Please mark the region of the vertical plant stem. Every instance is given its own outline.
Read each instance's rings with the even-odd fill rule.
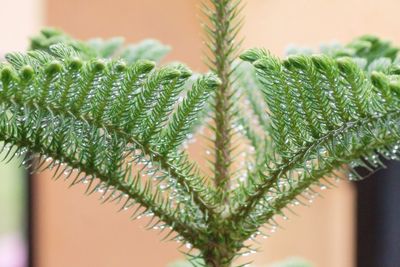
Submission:
[[[225,262],[227,261],[223,261],[223,259],[215,257],[210,257],[212,258],[206,258],[205,261],[207,267],[230,267],[231,265],[231,261]]]
[[[210,18],[212,26],[211,40],[213,44],[211,48],[213,55],[213,64],[214,70],[221,80],[222,83],[216,91],[214,104],[215,112],[214,116],[215,132],[215,139],[214,143],[215,149],[215,160],[214,164],[215,174],[215,185],[219,191],[225,193],[230,187],[230,170],[231,160],[231,131],[232,127],[231,118],[231,105],[232,87],[230,78],[233,47],[232,24],[232,16],[233,8],[230,0],[211,0],[214,7],[214,13]]]
[[[233,252],[227,248],[230,247],[223,244],[219,244],[218,246],[214,247],[211,245],[209,250],[205,251],[203,255],[204,255],[204,261],[207,267],[230,267],[232,263],[234,255],[234,252]]]
[[[207,43],[211,53],[208,64],[211,70],[216,73],[221,81],[220,87],[216,88],[214,99],[214,118],[213,129],[215,134],[214,145],[215,156],[214,167],[214,171],[215,175],[214,180],[215,186],[218,192],[218,198],[224,208],[229,205],[228,198],[231,181],[230,167],[232,162],[232,134],[233,102],[232,98],[234,94],[231,77],[232,71],[232,63],[235,58],[239,45],[234,44],[234,40],[240,27],[240,23],[236,23],[236,18],[239,12],[238,7],[241,0],[208,0],[210,5],[205,5],[205,12],[209,19],[209,23],[205,27],[209,40]],[[241,245],[231,238],[231,233],[225,223],[225,217],[227,209],[226,209],[216,216],[210,216],[209,225],[211,232],[207,239],[207,246],[201,249],[203,259],[207,267],[230,267],[237,250]]]

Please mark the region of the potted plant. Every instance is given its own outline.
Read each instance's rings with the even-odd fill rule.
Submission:
[[[361,179],[354,167],[361,166],[371,170],[381,165],[380,157],[397,158],[399,149],[400,87],[398,49],[372,36],[364,36],[343,47],[334,47],[319,54],[307,55],[297,54],[281,60],[262,49],[240,50],[240,42],[234,42],[241,27],[241,0],[212,0],[202,5],[208,20],[206,24],[209,74],[194,74],[183,64],[174,64],[158,67],[154,64],[168,49],[157,41],[147,41],[135,46],[124,46],[119,39],[90,42],[76,40],[54,29],[46,29],[32,39],[31,48],[26,54],[12,53],[6,56],[7,61],[0,64],[0,137],[9,158],[19,155],[25,155],[24,164],[33,170],[53,169],[55,178],[63,177],[72,184],[85,183],[88,193],[100,193],[104,201],[119,202],[122,210],[132,210],[134,217],[151,216],[150,227],[165,232],[165,239],[173,239],[185,244],[193,264],[215,267],[231,267],[235,258],[255,252],[250,241],[259,235],[267,237],[260,229],[266,223],[272,232],[277,227],[273,216],[285,216],[287,210],[315,197],[314,187],[327,188],[341,173],[348,173],[351,180]],[[210,154],[214,175],[206,176],[185,150],[185,144],[195,136],[200,125],[207,125],[213,145]],[[237,158],[236,139],[245,144],[246,152]],[[237,161],[245,162],[239,173]]]

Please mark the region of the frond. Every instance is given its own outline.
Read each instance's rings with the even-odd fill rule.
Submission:
[[[375,153],[392,156],[396,156],[399,139],[399,130],[398,123],[400,118],[398,90],[400,83],[400,77],[393,72],[389,75],[379,72],[373,72],[370,77],[349,58],[334,59],[323,55],[307,56],[293,56],[283,61],[272,56],[268,52],[254,49],[243,54],[241,58],[252,63],[263,86],[262,90],[271,115],[271,126],[270,133],[272,137],[276,159],[268,162],[265,171],[254,175],[251,183],[240,187],[237,192],[241,197],[232,214],[233,222],[242,222],[235,227],[246,229],[246,235],[270,219],[273,214],[279,214],[286,205],[294,201],[308,188],[319,181],[323,176],[341,168],[343,164],[354,162],[352,166],[359,165],[373,166],[377,163],[371,159]]]
[[[0,127],[0,140],[17,148],[17,151],[30,151],[40,156],[36,169],[45,166],[57,166],[55,176],[61,176],[68,167],[79,171],[73,182],[81,181],[88,182],[88,191],[102,191],[107,199],[114,199],[118,196],[124,196],[125,206],[135,202],[144,208],[144,212],[153,213],[194,245],[198,245],[200,241],[195,239],[195,235],[205,230],[199,226],[204,219],[204,210],[211,212],[213,204],[209,202],[210,192],[196,168],[180,150],[179,145],[185,138],[185,129],[190,128],[194,118],[200,111],[207,99],[208,94],[219,84],[219,80],[211,74],[199,77],[192,89],[188,90],[182,103],[175,108],[177,97],[181,92],[183,83],[192,73],[183,65],[171,65],[155,69],[154,63],[146,60],[139,60],[132,64],[128,64],[120,60],[86,59],[71,47],[60,44],[49,47],[49,52],[38,50],[31,51],[26,55],[16,53],[7,55],[8,63],[0,64],[0,103],[2,111]],[[96,177],[101,184],[93,187]],[[51,164],[46,164],[46,158],[50,159]],[[107,195],[111,191],[112,196]]]
[[[256,124],[265,131],[269,131],[270,123],[268,116],[266,112],[267,108],[264,101],[262,101],[261,89],[262,87],[256,76],[256,73],[252,65],[246,62],[242,62],[236,64],[234,74],[235,85],[239,91],[243,92],[244,103],[249,110],[245,113],[250,113],[256,121]]]
[[[237,113],[238,123],[244,135],[249,142],[252,149],[255,153],[254,157],[256,162],[256,171],[260,165],[264,165],[272,155],[271,143],[271,139],[268,134],[271,126],[271,121],[268,112],[267,106],[263,99],[261,90],[262,85],[258,80],[256,76],[256,72],[252,65],[246,62],[242,62],[236,64],[233,74],[235,81],[235,85],[238,91],[242,92],[239,102],[239,112]]]
[[[171,48],[163,44],[156,40],[152,39],[148,39],[142,41],[139,43],[132,45],[128,45],[121,53],[122,58],[129,62],[134,62],[140,59],[145,59],[152,60],[157,62],[161,60],[170,52]]]
[[[399,48],[393,45],[391,42],[384,40],[372,35],[364,35],[356,38],[345,46],[336,43],[324,45],[321,46],[319,53],[321,53],[335,58],[346,57],[351,57],[357,64],[360,68],[370,72],[373,70],[378,70],[382,71],[382,68],[395,61],[398,56]],[[309,48],[297,48],[290,48],[287,52],[288,55],[309,55],[317,53]]]
[[[158,62],[171,50],[169,46],[162,44],[158,40],[148,39],[144,40],[136,44],[132,44],[124,45],[124,38],[116,37],[105,40],[99,38],[86,41],[76,40],[58,29],[50,28],[45,28],[36,36],[31,39],[31,50],[41,50],[52,53],[50,47],[56,44],[63,44],[74,48],[87,58],[105,58],[122,59],[129,64],[144,59]]]
[[[31,38],[30,46],[30,50],[42,50],[47,52],[51,52],[50,49],[51,46],[57,44],[62,44],[73,47],[73,48],[81,53],[90,57],[95,57],[95,51],[92,51],[88,44],[74,39],[70,36],[58,29],[52,28],[43,28],[39,34]]]
[[[375,36],[371,35],[365,35],[355,39],[344,47],[336,50],[333,55],[336,57],[342,57],[344,56],[356,58],[362,58],[366,60],[368,65],[374,61],[383,58],[387,58],[393,61],[396,57],[397,53],[399,52],[399,48],[392,45],[390,42],[382,40]]]
[[[162,148],[163,153],[168,153],[178,147],[189,133],[191,128],[191,124],[195,121],[199,110],[201,110],[206,102],[206,100],[212,91],[210,89],[214,88],[220,85],[220,80],[213,78],[215,79],[201,79],[193,84],[193,90],[190,91],[187,96],[177,108],[178,112],[175,113],[171,121],[170,126],[166,128],[161,137],[165,142],[165,144]]]

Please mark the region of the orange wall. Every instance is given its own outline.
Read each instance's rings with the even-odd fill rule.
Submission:
[[[400,22],[398,15],[400,4],[399,0],[295,0],[247,0],[247,12],[248,18],[243,30],[247,38],[245,46],[266,46],[274,52],[281,54],[287,45],[293,43],[316,47],[323,42],[329,42],[334,40],[342,42],[347,42],[359,35],[368,33],[377,35],[383,38],[386,38],[398,44],[400,43]]]
[[[109,267],[142,266],[163,267],[173,260],[180,258],[181,254],[177,252],[175,243],[160,242],[156,232],[143,230],[144,221],[128,221],[128,214],[114,212],[118,209],[111,204],[99,205],[95,196],[83,196],[83,188],[66,189],[67,185],[63,181],[51,182],[48,173],[36,179],[37,213],[36,221],[37,233],[37,251],[38,267]],[[362,0],[338,0],[334,1],[308,0],[248,0],[245,10],[247,20],[242,33],[246,38],[245,46],[266,46],[276,53],[282,54],[285,46],[292,42],[314,47],[321,42],[336,39],[340,41],[348,41],[356,35],[371,32],[400,42],[400,20],[396,19],[396,14],[400,7],[399,1],[383,0],[379,2]],[[201,58],[202,46],[197,7],[200,1],[192,0],[95,0],[47,0],[46,20],[48,24],[62,28],[77,37],[86,38],[97,36],[106,37],[118,35],[125,36],[128,41],[136,41],[146,37],[154,37],[172,46],[174,50],[169,59],[186,61],[193,69],[204,69]],[[324,198],[318,199],[311,208],[301,207],[296,209],[300,216],[291,216],[290,221],[282,224],[285,229],[281,229],[271,238],[261,243],[263,252],[253,257],[255,264],[261,265],[290,256],[302,256],[314,262],[316,267],[354,267],[354,191],[348,183],[342,182],[337,189],[323,193]]]
[[[203,47],[200,32],[199,19],[194,11],[197,4],[196,1],[190,0],[152,0],[148,1],[130,0],[70,0],[66,1],[52,0],[47,0],[47,21],[49,25],[60,27],[66,31],[71,33],[80,38],[105,37],[121,36],[125,37],[127,41],[132,42],[148,38],[156,38],[167,44],[172,46],[173,50],[169,59],[178,60],[185,62],[193,67],[198,68],[202,66],[200,56]]]

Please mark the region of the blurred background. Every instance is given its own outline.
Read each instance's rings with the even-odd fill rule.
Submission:
[[[117,207],[108,204],[100,205],[96,196],[83,196],[84,189],[78,186],[68,189],[63,181],[52,181],[50,172],[26,179],[24,171],[17,168],[17,163],[0,168],[0,267],[111,267],[140,266],[163,267],[184,257],[177,250],[178,244],[171,242],[161,242],[157,232],[144,230],[145,220],[129,221],[129,214],[116,213]],[[396,225],[400,216],[396,205],[400,199],[400,179],[396,179],[398,166],[393,165],[385,172],[377,173],[378,178],[366,180],[356,185],[341,181],[334,190],[325,190],[322,198],[316,200],[312,207],[298,207],[295,211],[299,216],[291,215],[288,222],[282,222],[282,228],[268,240],[260,240],[260,252],[244,260],[254,260],[254,266],[268,266],[273,262],[292,257],[302,257],[318,267],[339,267],[400,266],[400,248],[399,233]],[[173,47],[173,52],[165,59],[183,61],[196,71],[206,71],[201,55],[203,49],[199,10],[200,0],[4,0],[0,0],[0,56],[9,51],[21,51],[27,48],[28,37],[37,33],[40,28],[46,25],[59,27],[75,37],[82,38],[124,36],[128,42],[135,42],[145,38],[155,38]],[[295,0],[244,0],[246,21],[241,35],[245,37],[244,48],[257,46],[265,47],[281,57],[289,44],[317,48],[321,43],[334,41],[345,43],[359,35],[370,33],[400,44],[400,21],[398,17],[399,0]]]

